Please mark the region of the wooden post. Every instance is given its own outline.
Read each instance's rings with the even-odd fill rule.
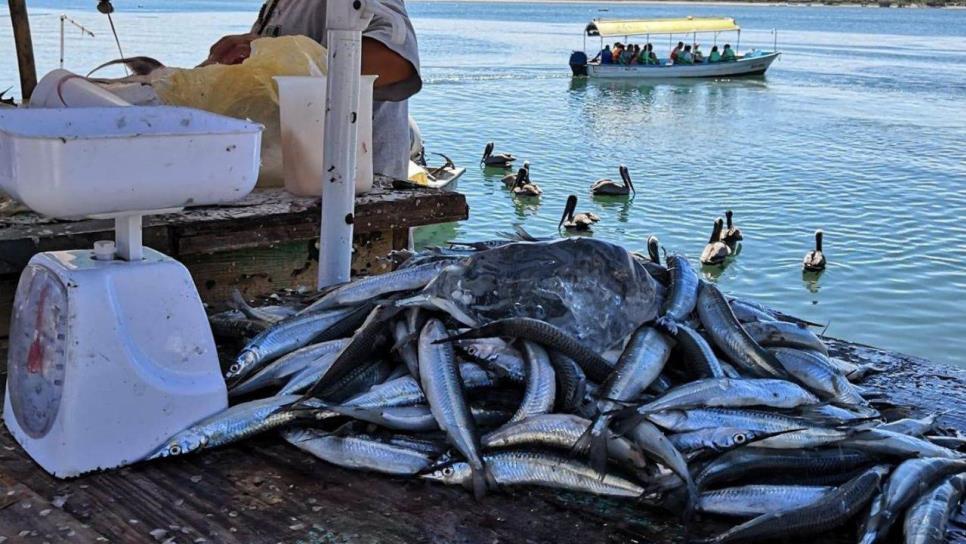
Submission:
[[[23,101],[28,101],[37,83],[37,79],[33,47],[26,4],[26,0],[8,0],[16,48]]]

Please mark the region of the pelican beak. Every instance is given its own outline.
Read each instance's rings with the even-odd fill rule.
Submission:
[[[620,173],[624,183],[628,186],[632,193],[636,195],[636,190],[633,184],[629,173],[629,169],[625,166],[623,164],[620,168]]]
[[[572,217],[574,212],[576,208],[577,201],[577,197],[574,195],[570,195],[567,200],[563,214],[558,225],[558,231],[568,219]]]

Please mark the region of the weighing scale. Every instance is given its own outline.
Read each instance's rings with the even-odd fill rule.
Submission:
[[[141,460],[173,434],[227,407],[227,394],[207,316],[191,276],[181,263],[141,244],[141,216],[180,210],[185,206],[223,204],[243,198],[253,189],[258,175],[262,126],[195,110],[165,107],[127,108],[23,109],[0,111],[0,188],[30,208],[52,218],[113,218],[116,240],[97,242],[93,248],[35,254],[21,275],[12,312],[4,422],[15,439],[47,472],[58,477],[71,477],[95,470],[113,468]]]

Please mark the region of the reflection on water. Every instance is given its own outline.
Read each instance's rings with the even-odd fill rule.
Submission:
[[[825,271],[812,271],[802,270],[802,281],[806,289],[813,294],[818,294],[820,289],[819,281],[824,272]],[[815,299],[813,303],[817,304],[819,300]]]

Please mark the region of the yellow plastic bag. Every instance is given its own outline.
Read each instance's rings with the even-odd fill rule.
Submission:
[[[248,119],[265,125],[262,144],[262,166],[258,183],[258,187],[279,187],[284,185],[282,162],[278,91],[273,76],[323,75],[327,73],[327,52],[319,43],[305,36],[287,36],[275,38],[262,38],[252,42],[252,55],[240,65],[212,65],[200,68],[175,70],[152,84],[162,103],[195,108],[236,118]]]

